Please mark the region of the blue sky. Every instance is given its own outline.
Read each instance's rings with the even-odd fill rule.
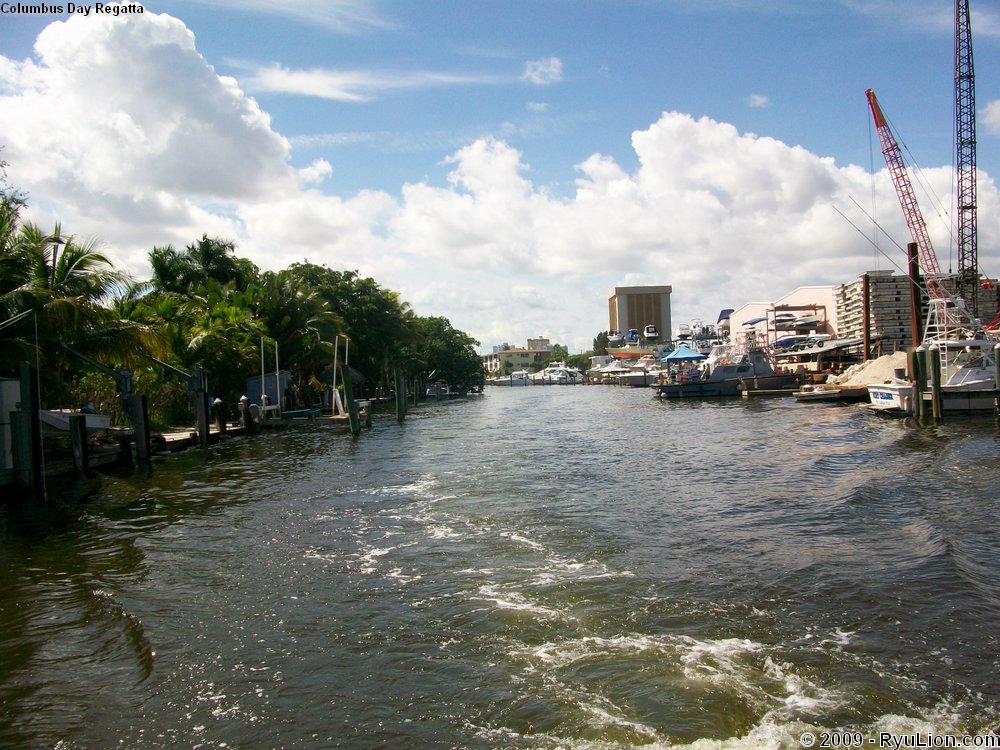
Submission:
[[[947,212],[951,187],[953,100],[953,6],[950,0],[523,0],[273,2],[150,2],[139,15],[2,12],[0,16],[0,141],[10,183],[29,192],[32,220],[100,239],[115,260],[144,278],[147,252],[156,244],[186,245],[204,233],[236,240],[240,253],[267,269],[302,260],[359,270],[400,293],[421,315],[443,315],[481,341],[482,349],[543,334],[580,352],[607,323],[607,295],[615,284],[672,284],[674,321],[715,317],[720,308],[776,299],[800,285],[843,283],[870,269],[892,264],[864,237],[874,213],[895,242],[906,243],[905,228],[870,122],[864,91],[871,86],[933,192],[921,200],[943,268],[952,254]],[[991,3],[973,0],[980,180],[980,264],[991,276],[1000,273],[995,176],[1000,168],[1000,11]],[[883,235],[878,244],[889,257],[901,252]]]

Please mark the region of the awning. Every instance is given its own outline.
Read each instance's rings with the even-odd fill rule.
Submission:
[[[705,359],[707,356],[684,345],[682,345],[659,360],[662,363],[666,363],[686,361],[691,361]]]

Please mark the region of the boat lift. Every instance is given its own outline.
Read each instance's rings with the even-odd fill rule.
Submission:
[[[104,373],[112,378],[118,387],[125,411],[133,425],[136,457],[138,461],[148,461],[151,455],[148,409],[148,401],[146,397],[133,393],[133,384],[132,373],[126,369],[116,370],[71,347],[64,342],[60,342],[61,348],[65,351]]]
[[[168,372],[178,377],[186,384],[189,396],[196,413],[196,422],[199,445],[204,448],[208,447],[209,439],[209,410],[207,402],[207,379],[205,371],[201,369],[195,369],[188,373],[173,366],[155,357],[149,356],[149,358]]]

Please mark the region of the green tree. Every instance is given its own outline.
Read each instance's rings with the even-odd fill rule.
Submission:
[[[418,318],[423,340],[421,351],[423,363],[428,373],[436,371],[439,379],[444,379],[453,388],[460,391],[469,390],[482,384],[484,379],[483,363],[474,348],[480,343],[458,329],[453,328],[449,320],[443,317]]]
[[[547,359],[545,363],[547,365],[553,362],[566,362],[569,356],[568,348],[560,344],[554,344],[550,355]]]
[[[609,342],[608,332],[605,331],[600,333],[594,338],[592,348],[593,355],[607,355],[607,349]]]

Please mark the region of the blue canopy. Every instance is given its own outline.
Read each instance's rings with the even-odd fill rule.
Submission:
[[[667,363],[685,361],[691,361],[705,359],[707,356],[684,345],[681,345],[664,357],[660,359],[660,362]]]

